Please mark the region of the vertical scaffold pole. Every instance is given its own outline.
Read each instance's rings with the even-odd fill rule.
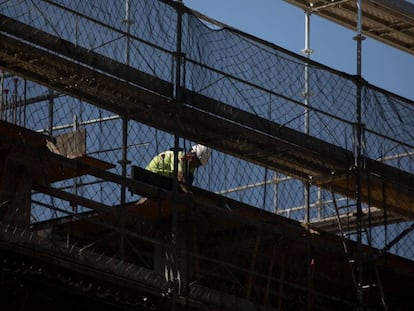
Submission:
[[[73,178],[72,194],[73,193],[74,195],[78,195],[79,179],[80,177],[77,176]],[[74,133],[78,130],[79,122],[78,117],[77,115],[73,115],[72,132]],[[76,213],[78,213],[78,205],[75,203],[71,203],[73,212]],[[53,100],[53,99],[54,98],[50,99]]]
[[[120,206],[121,204],[119,219],[121,229],[119,251],[121,258],[124,258],[125,236],[126,214],[125,206],[126,200],[126,183],[125,183],[127,175],[127,165],[131,162],[129,162],[127,157],[128,149],[128,120],[126,115],[123,115],[121,119],[122,121],[122,159],[118,162],[121,164],[122,174],[123,181],[121,185],[121,189]]]
[[[128,151],[128,120],[127,115],[122,115],[121,119],[122,121],[122,157],[120,161],[117,162],[121,164],[122,175],[123,181],[121,185],[120,202],[121,207],[119,211],[119,221],[121,229],[120,237],[119,252],[121,258],[124,258],[125,249],[125,237],[126,213],[125,209],[126,197],[126,187],[125,183],[127,176],[127,165],[131,162],[129,162],[127,157]],[[125,18],[123,22],[126,26],[127,37],[126,37],[125,60],[125,64],[129,66],[130,60],[130,40],[129,36],[130,30],[130,26],[132,22],[130,18],[130,0],[125,0]]]
[[[177,256],[178,252],[177,247],[177,211],[178,191],[179,187],[178,182],[178,168],[179,136],[176,131],[174,134],[174,169],[173,194],[171,228],[171,246],[172,258],[171,267],[173,274],[173,288],[171,302],[171,310],[175,311],[175,301],[180,289],[179,273],[177,263],[178,258]],[[179,109],[183,99],[182,96],[181,80],[182,60],[182,22],[183,12],[182,8],[183,2],[182,0],[177,0],[177,24],[176,41],[175,68],[175,101],[176,105],[175,124],[177,130],[179,127]]]
[[[125,3],[125,18],[123,21],[123,22],[126,26],[126,31],[127,35],[126,38],[125,57],[125,62],[128,66],[130,63],[130,35],[129,37],[131,25],[133,24],[133,20],[131,20],[130,15],[130,0],[126,0]]]
[[[356,182],[355,190],[357,210],[357,290],[358,310],[362,310],[364,297],[363,296],[363,265],[362,242],[362,221],[361,182],[361,174],[363,166],[362,151],[362,126],[363,128],[362,119],[362,87],[361,83],[362,69],[362,42],[364,38],[362,35],[362,0],[357,0],[357,33],[354,39],[357,43],[357,47],[356,68],[358,80],[357,79],[356,98],[356,137],[355,141],[356,145],[355,152]]]
[[[49,89],[48,91],[49,95],[48,104],[48,119],[49,123],[48,126],[48,130],[49,138],[52,139],[53,137],[54,116],[54,99],[53,95],[54,93],[52,89]]]
[[[19,109],[18,98],[18,84],[19,80],[16,76],[15,78],[13,78],[14,87],[13,92],[13,97],[11,111],[12,109],[12,123],[17,124],[19,124],[17,114],[17,110]]]
[[[304,133],[308,135],[310,131],[309,126],[309,108],[311,92],[310,90],[309,69],[309,64],[310,63],[306,62],[304,68],[304,90],[302,94],[304,98],[305,111],[304,112]],[[307,286],[308,290],[307,299],[308,310],[312,310],[312,297],[311,293],[312,285],[312,251],[311,246],[309,242],[309,233],[306,242],[306,250],[307,248],[306,256]],[[310,6],[305,12],[305,48],[301,52],[309,59],[313,52],[310,46],[310,19],[312,12],[312,7]],[[304,184],[304,203],[306,211],[305,216],[305,223],[308,229],[310,226],[310,184],[308,180]]]
[[[309,82],[309,65],[306,61],[304,69],[304,90],[302,94],[304,98],[305,111],[304,114],[304,133],[309,135],[309,110],[308,108],[311,94]],[[305,11],[305,48],[301,52],[306,55],[307,58],[310,59],[310,56],[313,52],[310,46],[310,25],[311,7]],[[310,219],[310,213],[309,208],[310,204],[309,199],[309,184],[308,181],[305,185],[304,195],[306,212],[305,215],[305,223],[309,225]]]

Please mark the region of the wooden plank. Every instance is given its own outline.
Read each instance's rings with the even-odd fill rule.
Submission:
[[[96,211],[103,212],[109,211],[112,207],[99,202],[94,201],[83,197],[60,190],[52,187],[43,186],[36,184],[38,185],[34,185],[34,190],[41,192],[66,201],[89,208]]]
[[[93,69],[89,66],[85,65],[78,61],[71,61],[63,57],[61,57],[10,37],[0,34],[0,66],[16,74],[30,79],[33,81],[52,88],[64,94],[69,94],[90,103],[114,112],[118,114],[127,114],[130,109],[141,114],[152,107],[159,109],[159,105],[169,102],[170,98],[147,90],[136,86],[123,80]]]
[[[48,150],[47,145],[48,141],[48,137],[44,135],[23,127],[0,120],[0,148],[0,152],[8,157],[12,157],[17,163],[28,170],[33,177],[33,181],[38,184],[43,185],[58,181],[88,174],[88,170],[81,166],[74,164],[79,162],[87,167],[92,167],[99,170],[107,170],[116,166],[112,164],[83,154],[73,159],[72,165],[62,165],[62,163],[69,158],[55,154]],[[1,174],[2,168],[0,169]]]
[[[388,179],[388,175],[382,175],[380,176],[372,174],[368,171],[362,175],[361,182],[361,196],[362,202],[393,213],[406,217],[410,219],[414,219],[414,193],[413,184],[406,183],[407,179],[403,178],[400,181]],[[331,185],[334,191],[350,198],[356,199],[355,192],[357,181],[357,176],[354,174],[350,175],[345,178],[333,180],[330,184],[319,185],[323,187],[328,187]]]
[[[5,121],[0,120],[0,144],[17,143],[26,144],[39,147],[46,146],[47,139],[49,138],[45,135],[29,130],[28,129]]]
[[[363,219],[362,217],[363,224],[363,228],[368,228],[388,224],[390,224],[407,221],[409,220],[397,215],[392,213],[388,213],[385,215],[383,210],[375,207],[371,207],[369,211],[368,209],[363,209]],[[318,228],[328,232],[337,233],[340,231],[337,217],[325,217],[323,219],[311,222],[312,227]],[[353,231],[357,231],[357,220],[356,211],[350,213],[344,213],[340,215],[340,219],[342,226],[343,231],[348,232]]]

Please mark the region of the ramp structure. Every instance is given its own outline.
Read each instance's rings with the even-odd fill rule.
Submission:
[[[409,289],[414,276],[413,253],[409,251],[412,237],[414,208],[413,141],[413,101],[368,84],[361,78],[339,72],[207,18],[174,1],[135,1],[77,4],[70,1],[47,1],[36,3],[7,1],[0,11],[0,47],[1,87],[0,156],[1,252],[5,257],[3,295],[19,298],[11,301],[9,307],[30,310],[46,304],[49,309],[87,308],[161,310],[173,309],[243,310],[410,309]],[[182,192],[178,182],[144,170],[151,157],[165,149],[189,148],[194,143],[203,143],[214,150],[211,161],[197,172],[196,185],[185,185],[189,191]],[[304,102],[304,71],[310,72],[311,100]]]

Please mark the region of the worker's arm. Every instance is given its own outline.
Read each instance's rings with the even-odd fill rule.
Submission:
[[[178,181],[184,183],[186,182],[184,172],[184,171],[185,153],[181,152],[179,152],[178,155],[178,160],[179,158],[178,165],[178,170],[177,177]]]

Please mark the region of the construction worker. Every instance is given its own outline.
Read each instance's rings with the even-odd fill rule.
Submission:
[[[211,155],[211,149],[201,144],[194,145],[186,154],[183,150],[178,152],[178,181],[183,183],[192,184],[194,177],[194,172],[198,167],[206,165]],[[146,169],[155,173],[163,175],[169,177],[174,177],[174,151],[168,150],[159,154],[152,159],[146,167]]]
[[[183,257],[176,263],[176,255],[173,255],[172,249],[168,245],[171,233],[168,229],[168,225],[162,225],[164,232],[165,243],[156,244],[154,248],[155,256],[154,269],[159,272],[164,273],[165,279],[169,287],[166,294],[170,294],[175,289],[180,293],[183,278],[189,277],[182,273],[188,270],[183,268],[185,264],[187,256]],[[177,172],[178,181],[181,182],[179,186],[182,192],[187,193],[192,192],[185,186],[192,184],[194,177],[194,172],[198,167],[206,165],[211,155],[211,150],[207,147],[200,144],[195,144],[188,152],[182,151],[178,151],[178,174]],[[172,150],[167,150],[154,157],[146,166],[146,170],[168,177],[174,178],[174,160],[175,152]],[[176,236],[177,242],[184,248],[185,246],[183,238],[184,234],[181,233]],[[155,204],[149,199],[143,198],[137,203],[142,204]]]

